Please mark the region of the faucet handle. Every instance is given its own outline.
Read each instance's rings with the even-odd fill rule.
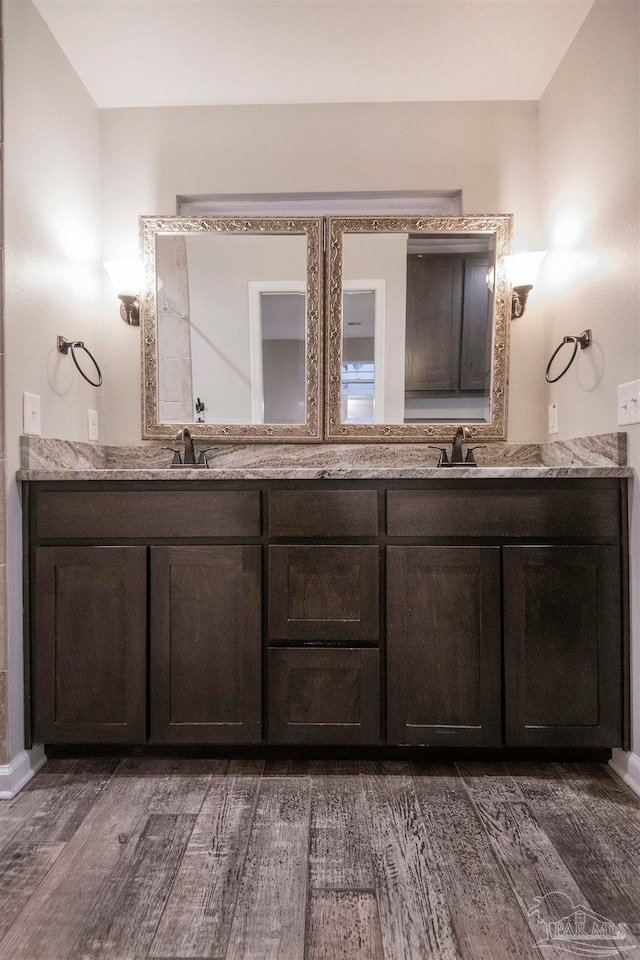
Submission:
[[[211,447],[208,448],[199,449],[198,463],[203,464],[208,467],[208,461],[205,455],[211,450],[215,448]]]
[[[163,447],[160,449],[166,450],[174,454],[172,461],[172,465],[181,465],[182,463],[180,452],[178,449],[171,447]]]
[[[448,453],[446,448],[440,448],[440,455],[437,466],[439,467],[445,465],[449,464],[449,460]]]
[[[485,448],[488,444],[483,444],[470,447],[468,447],[465,462],[472,464],[476,464],[476,461],[472,451],[476,451],[474,450]]]

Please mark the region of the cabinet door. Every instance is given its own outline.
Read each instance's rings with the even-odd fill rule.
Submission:
[[[407,287],[405,365],[405,390],[408,394],[432,391],[457,392],[459,376],[459,357],[463,280],[462,259],[458,257],[409,254],[407,258]]]
[[[466,256],[465,260],[460,363],[460,391],[488,391],[490,387],[491,351],[493,330],[491,304],[491,296],[486,280],[489,263],[487,256]]]
[[[261,548],[257,546],[178,546],[151,548],[151,734],[154,742],[229,743],[255,743],[261,740]]]
[[[34,589],[35,608],[33,646],[34,682],[34,737],[41,742],[144,742],[146,736],[146,548],[142,547],[41,547],[36,550]]]
[[[294,744],[375,744],[380,742],[379,715],[379,651],[374,649],[355,649],[279,648],[269,650],[269,743]]]
[[[269,547],[269,636],[271,641],[319,641],[354,644],[375,642],[378,637],[378,548],[374,546],[334,546],[328,545],[294,546],[277,545]]]
[[[396,744],[492,746],[501,744],[500,548],[398,546],[387,548],[387,702],[389,743]]]
[[[620,570],[618,551],[614,546],[525,546],[504,548],[505,709],[507,746],[620,746],[622,738],[622,660]]]

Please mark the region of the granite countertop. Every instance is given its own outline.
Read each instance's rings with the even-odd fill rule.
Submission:
[[[255,468],[159,469],[29,469],[17,472],[17,479],[21,481],[166,481],[275,480],[297,479],[303,480],[433,479],[462,480],[469,479],[524,479],[628,477],[634,476],[632,468],[624,466],[528,466],[464,467],[448,469],[433,467],[402,466],[373,468],[354,467],[332,468],[284,467]]]
[[[302,480],[445,479],[450,480],[632,477],[633,469],[626,466],[626,433],[614,433],[541,444],[492,443],[477,449],[478,467],[437,468],[440,446],[425,444],[332,444],[218,445],[210,449],[208,469],[169,468],[169,454],[158,444],[131,446],[111,446],[32,437],[21,437],[22,468],[17,474],[18,481],[141,481]]]

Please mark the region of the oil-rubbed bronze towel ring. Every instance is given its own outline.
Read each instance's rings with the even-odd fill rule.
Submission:
[[[95,387],[100,387],[103,381],[101,371],[97,362],[91,353],[82,341],[67,341],[63,336],[58,336],[57,341],[57,347],[58,351],[66,355],[70,352],[74,363],[79,372],[88,383]],[[82,369],[79,364],[75,354],[75,349],[81,349],[85,351],[93,363],[98,375],[97,382],[89,378]]]
[[[590,329],[586,329],[580,336],[565,336],[553,353],[546,368],[545,378],[548,383],[554,383],[561,379],[567,372],[571,366],[576,356],[579,347],[582,349],[588,348],[591,344],[592,340],[592,334]],[[559,375],[553,378],[550,377],[550,370],[554,360],[564,345],[569,343],[573,343],[574,347],[569,361]]]

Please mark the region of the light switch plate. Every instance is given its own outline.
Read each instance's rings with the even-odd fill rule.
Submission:
[[[99,440],[99,431],[98,412],[95,410],[87,409],[88,419],[88,437],[89,441],[96,442]]]
[[[23,392],[23,430],[25,434],[38,436],[42,434],[41,413],[41,399],[39,395]]]
[[[551,403],[548,408],[548,430],[549,434],[556,434],[559,432],[558,419],[558,403]]]
[[[618,386],[618,425],[624,425],[640,422],[640,380],[636,380]]]

